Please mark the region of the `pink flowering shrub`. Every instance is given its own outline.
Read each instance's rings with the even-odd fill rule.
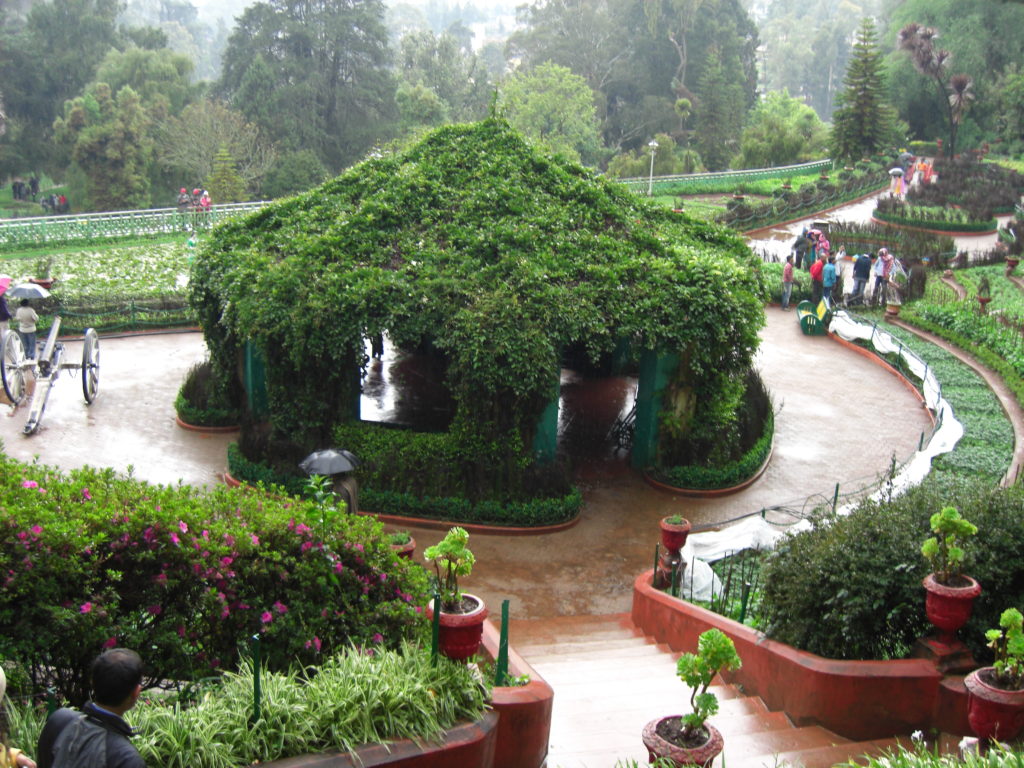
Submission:
[[[23,666],[36,693],[50,686],[74,704],[85,700],[88,662],[104,647],[123,646],[137,649],[145,659],[151,683],[192,680],[234,666],[254,635],[260,638],[262,659],[274,668],[313,664],[342,646],[397,647],[403,638],[423,637],[427,625],[416,607],[427,602],[427,576],[420,566],[394,556],[379,523],[369,518],[339,515],[323,526],[315,505],[220,487],[208,493],[185,487],[154,486],[117,476],[110,470],[84,470],[63,474],[45,466],[21,464],[0,452],[0,656]]]

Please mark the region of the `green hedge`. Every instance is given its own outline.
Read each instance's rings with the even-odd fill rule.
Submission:
[[[876,209],[872,215],[880,221],[896,226],[946,232],[957,232],[972,233],[994,231],[997,227],[997,220],[993,218],[985,221],[964,221],[936,220],[912,216],[898,216],[882,212]]]
[[[237,480],[243,483],[268,489],[278,489],[289,495],[301,497],[305,494],[307,479],[297,475],[285,475],[260,462],[252,461],[245,457],[237,443],[229,443],[227,450],[227,463],[229,473]]]
[[[423,495],[386,486],[390,479],[410,480],[409,471],[431,473],[430,469],[410,469],[407,454],[402,465],[402,450],[388,454],[396,459],[393,474],[375,469],[388,466],[386,454],[372,452],[373,440],[357,441],[352,436],[362,428],[371,433],[379,431],[392,437],[382,442],[389,448],[399,449],[412,445],[410,452],[429,463],[429,457],[422,446],[444,444],[443,433],[414,433],[371,425],[340,428],[338,445],[343,445],[357,455],[362,463],[356,474],[360,482],[360,506],[373,513],[449,521],[459,523],[471,523],[528,527],[555,524],[569,521],[577,516],[582,505],[582,496],[576,487],[563,494],[523,500],[487,500],[475,501],[443,493]],[[305,488],[305,478],[283,475],[261,463],[251,461],[244,456],[235,442],[228,445],[228,470],[239,481],[268,488],[278,488],[288,494],[303,495]],[[443,476],[445,470],[439,465],[436,471]]]
[[[371,488],[360,489],[360,505],[375,513],[467,523],[490,524],[517,527],[541,526],[566,522],[576,517],[582,505],[581,492],[575,488],[563,497],[543,498],[514,502],[483,501],[474,503],[462,498],[448,497],[417,497],[411,494],[392,491],[376,491]]]
[[[657,480],[678,488],[705,490],[729,488],[736,486],[752,477],[767,458],[771,450],[774,431],[774,415],[770,412],[765,424],[763,434],[749,451],[739,459],[721,467],[681,466],[652,470],[651,475]]]
[[[841,659],[884,659],[905,657],[914,641],[928,631],[921,582],[929,570],[919,548],[929,535],[929,516],[945,506],[954,506],[980,530],[966,546],[965,571],[983,584],[983,592],[974,605],[972,618],[960,635],[983,664],[992,657],[985,646],[984,631],[997,625],[999,616],[1006,607],[1019,606],[1024,589],[1024,488],[998,489],[983,481],[941,482],[931,479],[888,502],[864,501],[847,517],[834,517],[820,510],[812,529],[782,540],[763,567],[764,581],[762,626],[771,638],[825,657]]]
[[[0,569],[5,584],[0,593],[0,657],[27,671],[30,695],[54,686],[59,696],[79,705],[89,693],[85,677],[90,661],[102,648],[117,645],[140,649],[146,659],[149,682],[194,680],[235,666],[250,636],[260,635],[263,660],[276,670],[316,663],[350,644],[396,648],[407,638],[421,638],[427,629],[419,608],[428,597],[426,573],[420,567],[395,557],[380,524],[373,519],[323,510],[315,504],[220,487],[205,493],[186,486],[153,486],[104,470],[84,469],[62,474],[53,467],[22,463],[0,453]]]
[[[906,321],[936,334],[976,357],[982,364],[996,372],[1011,390],[1018,401],[1024,406],[1024,350],[1016,333],[1000,324],[997,318],[990,315],[980,316],[962,302],[945,305],[917,303],[913,309],[900,314]]]

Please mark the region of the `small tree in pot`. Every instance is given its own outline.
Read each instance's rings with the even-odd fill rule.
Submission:
[[[956,633],[970,618],[973,600],[981,593],[981,586],[972,578],[962,573],[965,552],[960,543],[977,533],[977,527],[962,517],[956,508],[946,507],[931,516],[930,521],[933,536],[927,539],[922,546],[922,554],[929,562],[933,570],[922,582],[926,592],[926,611],[929,621],[940,630],[938,642],[946,646],[957,644]]]
[[[690,714],[665,717],[651,721],[644,727],[643,738],[652,762],[658,758],[668,758],[680,765],[708,765],[723,750],[724,742],[719,731],[707,723],[707,719],[718,711],[718,698],[708,690],[714,677],[722,670],[737,670],[742,664],[731,638],[717,628],[712,628],[699,635],[697,652],[682,655],[677,662],[677,675],[691,689],[690,702],[692,710]]]
[[[986,636],[989,647],[993,649],[995,659],[993,665],[973,671],[963,680],[968,691],[968,719],[972,729],[978,737],[987,741],[1015,739],[1024,727],[1024,616],[1015,608],[1009,608],[1001,615],[999,628],[988,630]]]
[[[483,623],[489,612],[479,597],[459,591],[458,576],[469,576],[476,559],[467,546],[469,533],[463,528],[457,526],[450,529],[442,541],[424,550],[425,560],[433,562],[437,578],[437,587],[441,600],[439,645],[441,653],[453,659],[464,660],[471,658],[477,653],[482,635]],[[427,608],[429,618],[433,619],[433,605]]]

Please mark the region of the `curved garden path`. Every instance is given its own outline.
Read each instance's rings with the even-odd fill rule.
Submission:
[[[711,500],[686,499],[652,489],[621,460],[585,468],[579,481],[586,501],[579,524],[565,531],[541,536],[474,535],[472,546],[479,563],[465,585],[496,607],[504,597],[512,598],[512,615],[517,619],[619,613],[629,609],[633,577],[652,564],[658,518],[679,512],[698,524],[712,524],[780,503],[798,509],[831,497],[838,482],[843,493],[868,485],[887,469],[893,453],[902,461],[916,449],[921,434],[931,427],[926,411],[899,380],[873,362],[824,337],[803,337],[794,313],[770,307],[757,361],[777,407],[774,457],[761,480],[735,496]],[[234,435],[203,435],[182,430],[174,422],[173,400],[186,369],[205,355],[202,337],[195,332],[102,339],[101,395],[91,408],[83,404],[79,379],[64,375],[56,384],[39,433],[29,438],[21,434],[26,411],[0,405],[0,436],[9,455],[68,468],[84,465],[111,466],[123,473],[131,465],[137,478],[159,483],[214,484],[224,467],[226,446]],[[411,530],[422,547],[438,540],[442,532],[416,527]],[[78,342],[68,342],[68,360],[80,355]]]

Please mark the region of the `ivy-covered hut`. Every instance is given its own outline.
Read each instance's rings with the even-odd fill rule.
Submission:
[[[670,423],[672,436],[719,432],[735,411],[763,322],[764,291],[757,262],[734,232],[663,209],[569,161],[543,156],[499,117],[477,123],[442,127],[410,147],[367,160],[315,189],[219,227],[195,259],[190,290],[215,366],[241,405],[243,370],[248,371],[248,412],[241,443],[247,456],[291,468],[306,451],[335,442],[341,430],[348,449],[370,455],[368,486],[501,504],[542,494],[535,458],[552,456],[554,435],[537,428],[557,404],[561,354],[582,347],[594,360],[626,341],[643,355],[634,465],[653,463],[661,423]],[[442,358],[456,411],[448,432],[411,459],[401,446],[423,438],[358,422],[358,399],[365,340],[384,332],[398,348],[430,349]],[[265,368],[265,408],[251,374],[260,357]]]

